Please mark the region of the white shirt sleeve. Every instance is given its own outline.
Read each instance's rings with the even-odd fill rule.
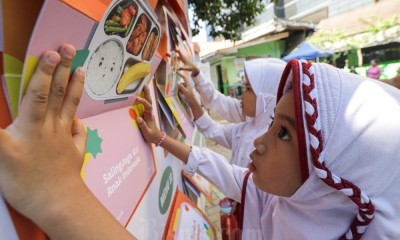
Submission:
[[[241,200],[242,188],[243,182],[245,175],[248,170],[247,168],[243,168],[238,166],[229,164],[223,156],[210,150],[206,148],[200,148],[196,146],[193,146],[187,163],[182,169],[190,175],[192,175],[196,172],[200,173],[204,177],[208,180],[219,189],[228,197],[238,202],[242,201]]]
[[[200,117],[195,121],[194,122],[200,132],[206,137],[227,148],[231,149],[232,147],[232,139],[235,134],[237,127],[238,124],[221,124],[211,119],[209,115],[208,115],[205,111],[201,117]]]
[[[201,99],[204,105],[209,109],[217,114],[221,117],[231,122],[237,123],[245,121],[246,119],[245,115],[242,113],[240,100],[227,96],[217,91],[213,83],[210,79],[206,79],[203,73],[200,72],[198,76],[192,78],[194,79],[195,85],[196,90],[199,92]]]

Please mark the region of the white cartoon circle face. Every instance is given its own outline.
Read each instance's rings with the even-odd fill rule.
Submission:
[[[89,88],[92,93],[99,96],[106,94],[114,85],[120,75],[123,63],[123,47],[119,42],[114,40],[110,40],[103,43],[95,50],[90,59],[87,68],[86,80]]]

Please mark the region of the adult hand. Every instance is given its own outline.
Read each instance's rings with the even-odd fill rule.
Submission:
[[[78,67],[70,79],[70,71],[72,60],[75,55],[75,49],[69,45],[63,45],[58,52],[50,51],[43,55],[31,80],[17,117],[13,123],[5,130],[0,130],[0,189],[7,201],[18,211],[35,222],[48,234],[49,238],[62,240],[75,239],[87,240],[92,239],[135,239],[107,210],[90,191],[81,178],[80,173],[84,157],[87,136],[80,120],[74,118],[80,99],[84,83],[84,70]]]
[[[179,49],[177,49],[175,50],[178,55],[178,59],[184,63],[185,65],[179,68],[178,70],[191,71],[192,73],[192,77],[196,77],[200,72],[199,68],[185,56],[181,53]]]
[[[35,218],[39,224],[46,221],[56,206],[65,207],[63,203],[74,196],[84,184],[80,176],[80,172],[85,152],[86,138],[86,133],[83,128],[80,120],[74,118],[82,92],[84,81],[84,72],[83,68],[78,68],[69,80],[71,63],[75,55],[75,49],[69,45],[62,45],[58,53],[50,50],[43,55],[31,80],[20,108],[18,116],[12,124],[5,130],[0,130],[0,189],[7,201],[16,209],[31,219]]]
[[[158,143],[163,136],[162,132],[160,131],[156,125],[155,120],[153,116],[152,101],[149,88],[146,84],[144,87],[144,98],[139,97],[135,100],[143,104],[145,109],[144,111],[143,118],[141,117],[137,118],[137,122],[141,131],[142,134],[146,142],[151,143]]]

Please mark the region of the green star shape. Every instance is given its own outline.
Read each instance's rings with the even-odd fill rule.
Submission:
[[[99,137],[97,129],[92,130],[88,127],[87,126],[87,130],[88,138],[86,148],[86,153],[91,153],[94,158],[96,158],[97,154],[102,152],[101,144],[103,139]]]

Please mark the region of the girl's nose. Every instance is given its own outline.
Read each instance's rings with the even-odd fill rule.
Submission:
[[[263,143],[263,138],[265,137],[266,133],[263,134],[263,135],[259,137],[254,140],[254,147],[255,147],[257,152],[261,154],[262,154],[266,151],[266,147]]]

